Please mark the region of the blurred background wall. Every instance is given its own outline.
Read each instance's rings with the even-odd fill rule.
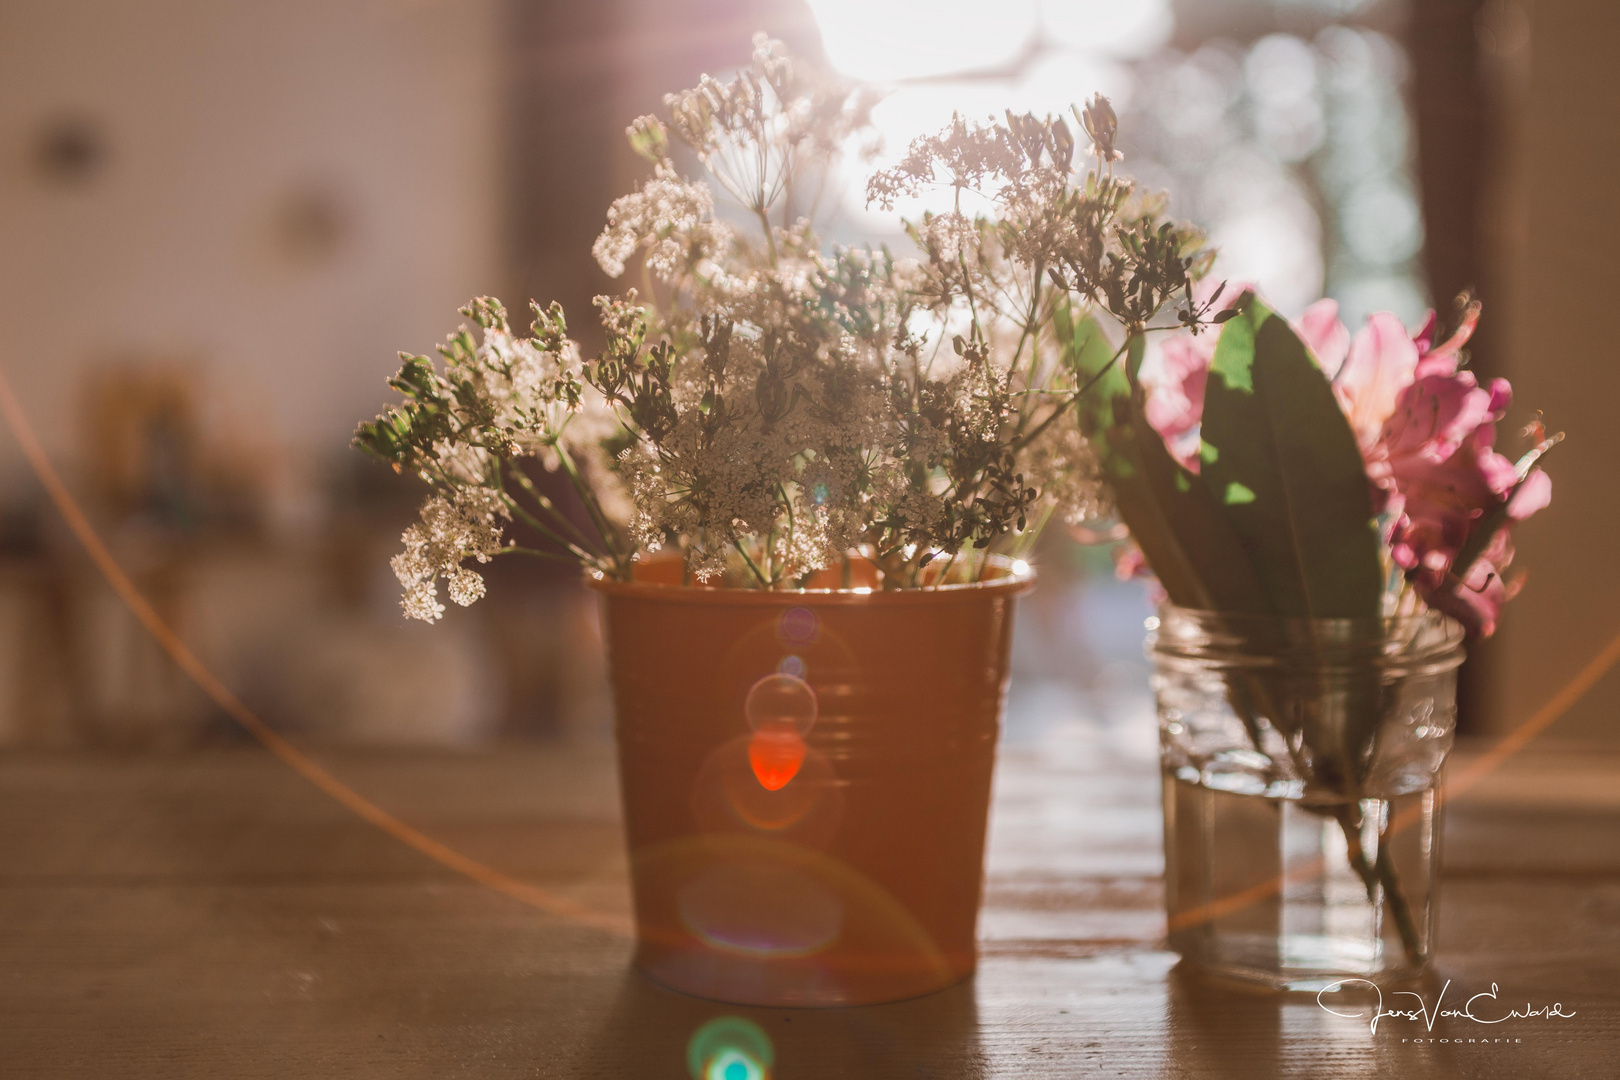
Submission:
[[[499,565],[487,600],[433,628],[403,622],[386,563],[420,493],[346,447],[355,423],[377,412],[398,350],[429,351],[474,294],[562,301],[589,349],[591,296],[614,287],[588,256],[608,203],[641,177],[622,128],[672,90],[746,61],[751,32],[762,28],[847,73],[895,88],[875,114],[890,156],[953,112],[1055,111],[1102,89],[1122,112],[1127,168],[1222,245],[1221,274],[1256,282],[1289,314],[1327,292],[1352,320],[1385,308],[1411,322],[1470,287],[1488,304],[1473,365],[1516,382],[1515,427],[1537,406],[1572,438],[1554,457],[1555,505],[1523,528],[1518,566],[1534,579],[1466,679],[1465,724],[1491,731],[1524,719],[1620,628],[1620,578],[1606,560],[1616,516],[1615,452],[1600,412],[1620,388],[1603,323],[1620,221],[1608,181],[1620,159],[1620,75],[1602,53],[1620,34],[1613,6],[1573,0],[521,0],[294,0],[273,4],[186,0],[8,0],[0,15],[0,364],[119,556],[185,636],[275,723],[313,738],[462,745],[500,737],[600,737],[608,718],[591,603],[566,576]],[[9,440],[0,439],[0,744],[176,746],[232,736],[115,602],[47,509]],[[1064,719],[1091,724],[1148,753],[1153,737],[1139,650],[1142,589],[1111,580],[1106,556],[1053,537],[1042,557],[1045,586],[1025,610],[1010,726],[1017,732]],[[1619,739],[1620,677],[1611,676],[1558,729],[1566,737]],[[897,242],[897,231],[851,196],[830,206],[836,236]]]
[[[316,708],[315,726],[380,725],[410,737],[409,724],[333,703],[329,691],[354,671],[356,691],[373,698],[397,683],[363,670],[415,652],[447,668],[442,681],[417,680],[454,731],[476,722],[478,649],[418,636],[367,650],[368,622],[352,610],[372,588],[373,558],[343,559],[348,534],[391,524],[357,509],[345,444],[357,418],[375,411],[397,347],[429,347],[467,297],[502,285],[499,125],[506,81],[498,3],[355,0],[262,4],[188,0],[22,0],[0,6],[0,299],[6,370],[48,445],[126,563],[190,640],[261,701],[295,668],[300,686],[276,710],[288,716]],[[0,737],[23,742],[184,743],[208,733],[213,719],[60,533],[8,438],[0,457],[8,552],[0,602]]]
[[[1608,319],[1620,281],[1620,188],[1620,75],[1611,46],[1620,40],[1620,5],[1573,0],[1537,0],[1529,5],[1493,3],[1482,9],[1482,43],[1495,119],[1491,198],[1486,207],[1487,281],[1505,320],[1492,344],[1492,359],[1513,382],[1519,402],[1544,409],[1550,426],[1570,433],[1556,460],[1554,514],[1526,522],[1519,538],[1519,558],[1531,576],[1491,654],[1496,704],[1492,720],[1504,724],[1524,718],[1549,698],[1620,630],[1620,575],[1615,556],[1620,536],[1620,444],[1613,437],[1612,403],[1620,397],[1620,365]],[[1562,738],[1620,741],[1620,673],[1612,672],[1559,723]]]

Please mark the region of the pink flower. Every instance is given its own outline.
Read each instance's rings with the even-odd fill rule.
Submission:
[[[1308,307],[1294,327],[1332,380],[1336,397],[1354,432],[1374,488],[1374,511],[1400,510],[1402,484],[1394,478],[1393,454],[1404,453],[1432,461],[1446,460],[1465,435],[1479,426],[1486,412],[1501,413],[1488,398],[1457,396],[1464,386],[1430,385],[1411,406],[1450,408],[1462,402],[1469,408],[1447,418],[1447,445],[1438,445],[1409,425],[1400,425],[1405,443],[1394,447],[1385,431],[1414,384],[1431,377],[1456,376],[1461,349],[1472,334],[1481,306],[1471,303],[1457,332],[1437,348],[1432,345],[1437,319],[1432,309],[1415,336],[1390,312],[1374,313],[1352,340],[1337,316],[1337,302],[1326,298]],[[1474,386],[1472,375],[1462,377],[1468,389]],[[1506,394],[1506,382],[1492,388]],[[1496,461],[1486,461],[1487,468],[1501,464]]]
[[[1160,374],[1146,387],[1144,414],[1149,425],[1162,437],[1171,456],[1182,466],[1195,474],[1200,472],[1201,418],[1208,375],[1219,335],[1218,328],[1207,327],[1198,334],[1183,332],[1167,338],[1162,345]],[[1210,314],[1232,308],[1246,293],[1254,292],[1254,284],[1247,282],[1216,282],[1207,278],[1195,285],[1192,298],[1195,307],[1212,302]]]
[[[1423,570],[1413,577],[1414,588],[1429,606],[1456,619],[1471,636],[1487,637],[1494,633],[1502,605],[1518,591],[1520,582],[1506,583],[1501,571],[1511,559],[1513,550],[1506,528],[1500,530],[1486,550],[1462,577],[1448,577],[1443,571]]]
[[[1393,560],[1426,603],[1457,618],[1475,635],[1493,633],[1501,606],[1517,589],[1502,578],[1514,552],[1507,527],[1549,504],[1552,483],[1529,456],[1520,470],[1494,449],[1495,427],[1512,401],[1509,383],[1498,378],[1483,388],[1471,372],[1459,369],[1461,351],[1477,325],[1481,305],[1470,303],[1456,332],[1438,346],[1433,342],[1437,320],[1433,311],[1413,334],[1391,313],[1375,313],[1353,339],[1339,319],[1337,304],[1327,298],[1310,306],[1292,326],[1332,381],[1334,393],[1354,433],[1374,491],[1374,511],[1388,516],[1386,539]],[[1147,388],[1145,416],[1177,462],[1198,473],[1202,410],[1216,334],[1175,336],[1164,343],[1160,373]],[[1497,530],[1467,567],[1454,564],[1482,526]]]
[[[1423,567],[1410,575],[1415,589],[1428,605],[1457,619],[1472,636],[1487,637],[1494,633],[1502,605],[1515,596],[1523,584],[1524,575],[1510,582],[1503,575],[1514,554],[1508,524],[1522,520],[1550,503],[1551,482],[1546,473],[1537,469],[1519,483],[1508,503],[1506,514],[1508,522],[1498,529],[1485,548],[1469,567],[1450,571]]]
[[[1432,341],[1437,322],[1437,314],[1432,308],[1427,314],[1424,324],[1412,337],[1418,349],[1420,360],[1420,366],[1416,373],[1417,377],[1433,374],[1454,374],[1460,360],[1460,350],[1470,339],[1476,327],[1482,308],[1478,301],[1472,301],[1467,306],[1457,329],[1447,341],[1436,347]]]
[[[1528,474],[1516,487],[1507,508],[1508,519],[1512,522],[1522,521],[1551,503],[1551,479],[1544,471],[1537,469]]]
[[[1115,578],[1120,581],[1145,580],[1149,585],[1149,598],[1156,606],[1167,599],[1167,594],[1152,572],[1140,548],[1133,542],[1128,541],[1117,546],[1113,553]]]
[[[1347,330],[1339,319],[1337,302],[1327,297],[1310,305],[1293,325],[1296,332],[1311,350],[1323,370],[1332,376],[1340,370],[1350,349],[1350,338]]]
[[[1494,631],[1501,605],[1517,591],[1501,577],[1513,554],[1508,528],[1549,503],[1552,485],[1546,474],[1537,469],[1522,477],[1513,464],[1494,449],[1495,426],[1511,402],[1511,389],[1501,378],[1482,389],[1471,372],[1457,370],[1456,348],[1473,327],[1469,321],[1443,348],[1424,353],[1418,370],[1427,370],[1404,391],[1381,432],[1373,459],[1379,462],[1391,491],[1390,508],[1395,515],[1389,537],[1391,555],[1425,603],[1454,616],[1473,634],[1487,636]],[[1459,554],[1481,526],[1496,529],[1480,556],[1464,567],[1456,563]],[[1492,516],[1506,501],[1504,521]]]
[[[1453,376],[1431,376],[1413,385],[1387,426],[1380,448],[1393,489],[1388,508],[1396,515],[1390,535],[1391,552],[1395,562],[1407,571],[1423,566],[1444,571],[1466,541],[1475,523],[1504,499],[1517,480],[1512,463],[1493,449],[1496,422],[1502,412],[1489,406],[1504,397],[1505,382],[1492,393],[1476,387],[1470,373]]]
[[[1380,435],[1400,393],[1412,383],[1420,358],[1419,348],[1396,317],[1387,313],[1375,314],[1353,340],[1339,318],[1337,302],[1325,298],[1311,305],[1292,326],[1334,383],[1334,391],[1352,427],[1376,485],[1385,471],[1374,466]],[[1199,336],[1180,334],[1164,342],[1162,374],[1149,388],[1144,412],[1149,425],[1162,436],[1171,455],[1189,471],[1198,472],[1199,431],[1208,371],[1214,352],[1216,335],[1207,331]]]
[[[1387,311],[1372,315],[1350,343],[1346,359],[1333,375],[1334,391],[1370,466],[1375,464],[1374,453],[1386,422],[1395,411],[1397,401],[1405,390],[1412,385],[1419,360],[1418,348],[1399,319]],[[1375,470],[1368,470],[1378,480]]]
[[[1201,436],[1201,418],[1209,370],[1215,349],[1216,334],[1207,331],[1199,335],[1180,334],[1167,339],[1162,346],[1162,372],[1147,389],[1144,413],[1146,421],[1163,439],[1172,457],[1185,468],[1194,473],[1199,472],[1199,452]]]

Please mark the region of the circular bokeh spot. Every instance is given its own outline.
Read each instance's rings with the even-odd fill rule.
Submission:
[[[745,719],[754,731],[768,730],[775,731],[790,727],[802,736],[808,734],[817,719],[818,705],[814,690],[799,676],[778,671],[759,679],[750,689],[745,701]]]
[[[764,1073],[755,1058],[740,1050],[728,1049],[723,1051],[710,1063],[705,1075],[711,1080],[762,1080]]]
[[[774,1048],[768,1035],[756,1024],[742,1017],[722,1016],[709,1021],[696,1030],[689,1041],[687,1051],[687,1063],[690,1076],[695,1080],[765,1080],[774,1062]]]
[[[778,623],[778,635],[781,640],[788,643],[805,644],[814,642],[819,634],[819,620],[813,611],[807,607],[800,606],[787,609],[780,617]]]

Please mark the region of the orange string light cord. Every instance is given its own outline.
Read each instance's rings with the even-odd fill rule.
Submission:
[[[270,727],[217,678],[162,619],[117,563],[61,480],[22,409],[5,374],[0,371],[0,410],[37,478],[74,535],[114,591],[170,658],[213,702],[284,763],[331,798],[388,835],[448,869],[547,914],[623,935],[634,933],[630,920],[601,912],[506,875],[451,848],[403,822],[338,779]]]

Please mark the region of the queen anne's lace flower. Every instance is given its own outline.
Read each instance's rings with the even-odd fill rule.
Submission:
[[[429,622],[438,621],[446,609],[438,602],[437,578],[445,577],[451,600],[465,607],[484,595],[484,580],[478,573],[462,566],[463,559],[472,558],[483,564],[502,551],[502,520],[509,515],[494,493],[480,487],[457,490],[450,499],[437,495],[423,504],[420,511],[421,522],[406,529],[401,538],[405,549],[391,560],[391,567],[404,590],[402,606],[407,616]]]
[[[614,200],[608,214],[608,224],[593,246],[593,256],[610,277],[622,276],[626,263],[640,247],[645,246],[647,267],[662,280],[671,280],[694,252],[705,258],[724,250],[731,238],[730,228],[711,219],[714,207],[713,194],[705,183],[682,180],[660,167],[658,173],[637,191]]]
[[[1071,130],[1056,118],[1010,117],[1005,126],[955,122],[941,138],[919,140],[902,168],[873,182],[879,202],[943,181],[989,216],[953,211],[908,225],[919,257],[896,257],[886,249],[828,246],[805,216],[837,154],[867,138],[874,95],[790,60],[779,43],[758,37],[750,69],[667,97],[663,118],[641,117],[628,130],[632,148],[652,165],[652,176],[613,203],[592,254],[612,277],[641,262],[657,294],[597,298],[605,349],[582,359],[558,308],[539,310],[528,334],[512,328],[498,302],[478,299],[465,310],[471,322],[442,345],[443,372],[425,357],[409,357],[394,384],[408,400],[360,432],[365,447],[436,490],[394,562],[411,616],[440,618],[439,580],[458,605],[478,600],[485,582],[471,566],[505,550],[575,560],[606,576],[630,577],[636,553],[674,548],[693,579],[789,588],[855,554],[875,561],[886,587],[917,587],[942,573],[980,574],[991,551],[1026,551],[1017,535],[1049,516],[1086,517],[1102,512],[1102,479],[1073,413],[1072,356],[1056,322],[1102,305],[1138,329],[1187,281],[1196,245],[1102,168],[1075,175]],[[585,513],[552,504],[539,470],[564,472]],[[706,172],[684,175],[673,144]]]
[[[450,598],[460,606],[469,606],[485,594],[485,583],[483,577],[475,571],[462,567],[457,567],[446,572],[446,583]]]
[[[947,264],[955,264],[963,255],[964,251],[976,250],[978,235],[978,230],[974,222],[959,212],[951,212],[928,218],[920,231],[926,249],[936,261]]]

